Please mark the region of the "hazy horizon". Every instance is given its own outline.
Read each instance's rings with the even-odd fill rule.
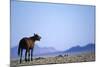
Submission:
[[[79,46],[84,46],[90,43],[94,43],[95,45],[95,6],[89,6],[91,5],[85,6],[87,5],[82,5],[58,4],[43,3],[25,2],[11,1],[11,47],[18,46],[19,41],[24,37],[30,37],[34,35],[34,33],[38,33],[42,38],[39,42],[36,42],[37,45],[41,47],[52,47],[56,49],[57,50],[62,51],[66,49],[68,49],[74,46],[81,45]]]

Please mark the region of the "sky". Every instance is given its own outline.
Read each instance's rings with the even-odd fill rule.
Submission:
[[[35,43],[37,45],[41,47],[52,47],[59,51],[62,51],[78,45],[80,46],[84,46],[90,43],[95,43],[95,6],[85,5],[81,5],[63,4],[54,4],[48,3],[30,2],[21,2],[11,1],[11,47],[19,46],[18,45],[20,40],[24,37],[29,37],[34,35],[34,33],[40,34],[39,35],[43,38],[40,41]]]

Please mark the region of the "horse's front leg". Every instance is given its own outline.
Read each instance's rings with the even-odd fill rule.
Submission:
[[[31,61],[33,61],[33,47],[31,50]]]

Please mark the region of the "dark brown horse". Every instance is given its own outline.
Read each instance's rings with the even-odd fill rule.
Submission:
[[[22,57],[23,49],[25,49],[26,50],[25,55],[25,61],[30,61],[30,50],[31,52],[31,62],[33,59],[32,60],[33,53],[33,49],[35,45],[35,41],[40,41],[41,37],[37,34],[33,34],[35,35],[31,37],[25,37],[20,40],[18,50],[18,54],[20,57],[20,64],[22,61]],[[28,57],[27,59],[27,55],[28,53]]]

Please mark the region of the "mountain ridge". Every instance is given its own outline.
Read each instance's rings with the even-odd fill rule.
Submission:
[[[38,46],[39,45],[35,46],[33,53],[34,56],[49,55],[58,54],[69,53],[73,52],[71,53],[75,52],[73,53],[78,52],[95,52],[95,44],[88,44],[84,46],[77,46],[79,45],[69,48],[71,49],[69,49],[62,51],[58,51],[52,47],[40,47]],[[11,52],[10,56],[12,57],[10,58],[18,58],[17,52],[18,46],[14,46],[16,47],[11,48],[10,52]],[[24,50],[23,54],[23,56],[25,52]]]

